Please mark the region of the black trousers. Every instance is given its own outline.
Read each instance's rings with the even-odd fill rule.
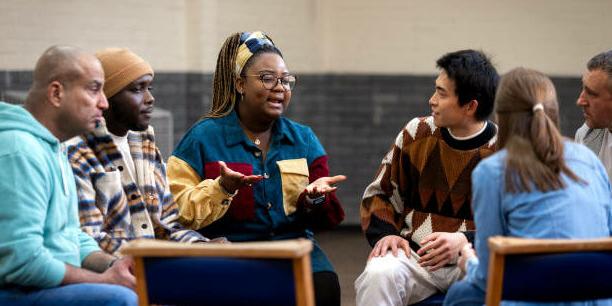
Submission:
[[[314,272],[313,274],[314,292],[316,306],[341,306],[341,292],[337,274],[330,271]]]

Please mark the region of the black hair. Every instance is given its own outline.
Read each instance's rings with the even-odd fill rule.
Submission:
[[[461,50],[454,52],[448,53],[437,60],[436,65],[439,69],[443,69],[451,80],[455,82],[455,93],[458,97],[459,105],[463,106],[473,100],[477,100],[478,104],[475,116],[478,121],[486,120],[492,112],[494,108],[495,93],[499,82],[499,76],[495,68],[488,57],[482,51],[468,50]]]

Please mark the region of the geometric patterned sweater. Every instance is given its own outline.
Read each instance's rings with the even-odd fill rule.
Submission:
[[[494,123],[488,121],[485,130],[475,137],[465,140],[458,140],[452,137],[446,128],[439,128],[434,125],[433,116],[413,119],[401,130],[390,150],[383,159],[375,179],[365,190],[360,209],[362,229],[372,247],[378,240],[388,235],[400,235],[408,240],[412,249],[416,251],[420,248],[419,242],[427,235],[434,232],[464,232],[469,241],[473,240],[474,223],[471,207],[471,174],[476,165],[483,159],[495,153],[497,128]]]

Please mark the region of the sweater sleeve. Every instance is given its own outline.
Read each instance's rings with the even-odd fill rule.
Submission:
[[[204,227],[221,218],[227,211],[234,195],[226,194],[219,182],[219,178],[213,180],[209,179],[202,180],[196,171],[186,162],[175,156],[171,156],[168,161],[168,177],[170,184],[170,189],[179,208],[178,214],[180,222],[187,227],[196,230]]]
[[[101,250],[97,242],[91,236],[86,233],[82,231],[79,232],[80,255],[80,262],[82,263],[86,257],[87,257],[92,253]]]
[[[371,246],[374,246],[378,240],[388,235],[399,235],[402,225],[402,213],[404,209],[404,200],[402,196],[404,190],[408,190],[410,182],[405,174],[404,168],[409,162],[410,158],[408,154],[402,151],[406,135],[403,129],[397,136],[395,142],[383,159],[375,178],[366,188],[360,207],[361,223],[362,228]]]
[[[297,206],[303,212],[305,212],[305,221],[308,227],[314,229],[330,229],[336,226],[342,222],[345,216],[343,208],[341,203],[337,196],[335,191],[325,195],[324,202],[314,203],[306,198],[306,191],[302,191],[297,200]],[[307,128],[308,144],[307,152],[308,174],[308,184],[312,183],[320,178],[330,176],[328,161],[328,157],[322,145],[312,129]]]
[[[0,286],[7,284],[46,288],[58,286],[61,282],[65,273],[65,264],[54,257],[44,245],[44,230],[50,198],[50,189],[53,185],[49,180],[51,174],[46,172],[49,166],[34,158],[30,152],[16,152],[11,154],[0,156],[0,193],[2,197],[2,209],[0,209],[0,223],[3,229],[0,233],[0,261],[4,264],[0,265]]]
[[[321,203],[314,203],[306,199],[306,193],[304,190],[298,199],[298,207],[302,207],[306,213],[306,221],[310,228],[317,229],[329,229],[334,227],[341,223],[345,216],[344,211],[340,202],[336,195],[335,191],[325,195],[325,200]],[[324,155],[314,160],[309,166],[309,183],[311,183],[322,177],[326,177],[330,175],[327,161],[328,159],[326,155]]]
[[[155,171],[156,180],[159,186],[161,186],[163,194],[160,196],[162,204],[162,208],[160,221],[162,225],[169,230],[169,238],[174,241],[194,243],[195,242],[207,242],[208,240],[199,233],[191,229],[188,229],[182,226],[179,222],[179,211],[178,206],[174,200],[170,190],[166,174],[166,166],[161,157],[159,149],[157,149],[157,155],[158,167]]]

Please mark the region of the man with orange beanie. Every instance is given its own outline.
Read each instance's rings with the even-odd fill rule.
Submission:
[[[165,165],[159,150],[155,144],[153,128],[149,124],[153,110],[154,100],[151,90],[154,73],[150,65],[139,56],[127,49],[109,48],[97,52],[96,56],[102,64],[105,74],[104,92],[108,99],[109,107],[103,114],[104,119],[93,132],[71,139],[68,143],[68,155],[76,180],[79,199],[79,215],[82,229],[96,240],[102,249],[111,254],[119,255],[122,246],[129,240],[140,238],[160,239],[187,242],[205,242],[209,240],[195,231],[183,228],[178,221],[178,208],[171,195],[167,182]]]

